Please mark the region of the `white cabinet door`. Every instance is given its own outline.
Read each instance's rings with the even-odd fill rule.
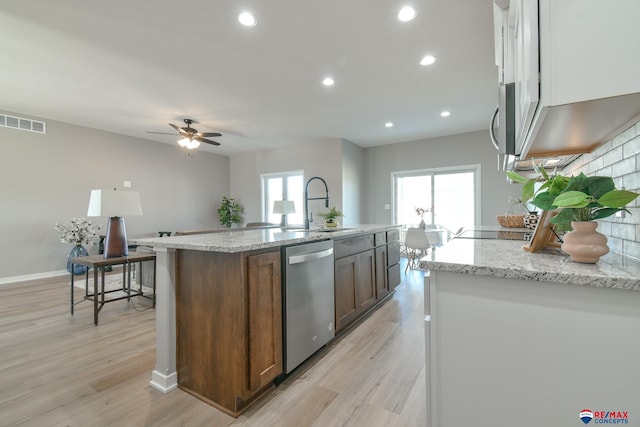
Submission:
[[[538,0],[515,0],[511,2],[510,13],[510,23],[514,40],[514,55],[513,72],[515,85],[516,125],[516,152],[520,152],[532,122],[539,99],[539,54],[538,31]]]

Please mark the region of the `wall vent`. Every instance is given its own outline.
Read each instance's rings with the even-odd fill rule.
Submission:
[[[30,119],[0,114],[0,127],[4,127],[11,128],[28,131],[45,134],[46,132],[46,123],[42,121],[32,120]]]

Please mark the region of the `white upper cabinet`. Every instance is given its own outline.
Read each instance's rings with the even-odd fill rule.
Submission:
[[[494,14],[496,38],[496,62],[500,69],[499,83],[515,82],[516,151],[522,158],[589,152],[640,117],[640,57],[637,52],[640,41],[640,0],[494,0]]]

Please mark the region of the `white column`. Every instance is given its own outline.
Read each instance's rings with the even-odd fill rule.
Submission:
[[[175,296],[175,275],[176,253],[175,249],[158,247],[154,247],[157,256],[156,281],[156,363],[150,384],[154,388],[167,393],[177,388],[176,356],[176,319]]]

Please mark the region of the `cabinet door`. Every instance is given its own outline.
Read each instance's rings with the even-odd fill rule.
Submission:
[[[358,314],[360,314],[367,310],[375,304],[376,300],[376,283],[375,260],[375,253],[373,249],[357,255],[357,261],[356,294],[358,309],[357,308]]]
[[[283,366],[282,357],[282,308],[280,262],[280,252],[271,252],[247,256],[248,290],[249,332],[248,354],[249,358],[249,389],[256,392],[269,383],[282,373]]]
[[[375,267],[376,275],[375,273],[376,289],[376,298],[380,299],[386,296],[389,292],[388,282],[387,277],[387,245],[375,248]]]
[[[538,31],[538,0],[516,0],[512,3],[514,26],[513,30],[514,42],[514,72],[516,119],[516,149],[519,153],[530,128],[539,98],[539,54]]]
[[[358,314],[357,309],[358,308],[356,292],[357,262],[358,258],[354,255],[343,258],[335,259],[335,323],[336,331],[339,331],[356,319]]]

